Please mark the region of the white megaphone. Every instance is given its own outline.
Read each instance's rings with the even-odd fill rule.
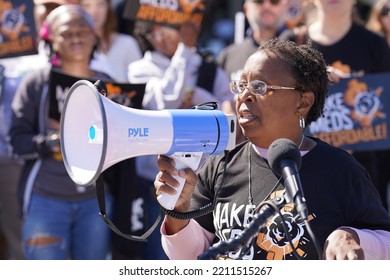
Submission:
[[[146,155],[163,154],[174,158],[177,170],[188,166],[194,170],[198,168],[202,155],[220,154],[224,151],[234,148],[236,133],[236,117],[232,115],[226,115],[218,110],[205,110],[187,109],[165,110],[156,111],[134,109],[117,104],[99,93],[95,85],[85,80],[80,80],[71,87],[65,101],[61,117],[60,140],[63,158],[66,169],[72,180],[78,185],[85,186],[93,184],[102,172],[111,166],[128,158]],[[174,195],[165,193],[157,197],[160,204],[169,211],[173,209],[184,185],[184,179],[177,176],[180,186]]]

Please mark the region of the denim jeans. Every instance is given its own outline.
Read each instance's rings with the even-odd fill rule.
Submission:
[[[69,201],[59,200],[37,194],[32,194],[29,209],[23,224],[23,240],[22,244],[27,259],[44,260],[52,259],[61,260],[67,259],[90,260],[106,259],[109,257],[111,244],[111,231],[107,225],[99,215],[98,203],[96,198]],[[106,194],[106,202],[107,216],[112,208],[112,197]]]

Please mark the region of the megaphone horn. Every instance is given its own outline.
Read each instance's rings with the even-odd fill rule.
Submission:
[[[173,157],[177,164],[197,169],[202,154],[219,154],[234,147],[236,134],[236,117],[232,115],[226,115],[219,110],[202,110],[186,109],[164,110],[143,110],[125,107],[114,102],[99,93],[95,85],[85,80],[80,80],[71,87],[65,101],[61,117],[60,134],[61,148],[66,169],[72,180],[78,185],[85,186],[93,184],[102,172],[114,164],[129,158],[145,155],[162,154]],[[180,187],[174,196],[166,194],[158,198],[161,205],[167,209],[172,210],[181,191]]]

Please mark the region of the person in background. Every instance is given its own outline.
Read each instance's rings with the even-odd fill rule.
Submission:
[[[12,119],[9,134],[14,155],[25,161],[19,185],[23,214],[22,245],[27,259],[106,259],[110,254],[111,234],[110,230],[98,214],[99,210],[94,186],[84,187],[78,186],[71,180],[59,155],[60,151],[59,140],[59,118],[65,97],[51,94],[49,81],[51,71],[55,70],[74,77],[105,80],[110,79],[107,75],[89,69],[89,63],[96,44],[96,38],[93,31],[93,22],[89,15],[78,5],[68,5],[64,4],[50,12],[43,25],[41,34],[48,43],[52,52],[50,65],[30,73],[21,81],[12,103]],[[107,193],[107,214],[110,214],[111,197]]]
[[[117,20],[116,15],[111,4],[111,0],[80,0],[79,3],[92,17],[95,25],[95,32],[99,38],[97,50],[91,62],[91,69],[98,70],[106,73],[117,82],[125,83],[128,82],[127,77],[128,65],[132,62],[142,58],[142,53],[137,41],[130,35],[117,32]]]
[[[35,26],[38,42],[38,48],[37,46],[38,52],[38,53],[43,55],[47,58],[48,52],[45,48],[45,42],[40,38],[39,34],[41,30],[42,25],[45,19],[50,12],[59,6],[63,4],[76,4],[78,0],[34,0],[34,10],[33,10]]]
[[[314,1],[317,15],[314,21],[309,25],[305,27],[304,39],[297,40],[305,42],[310,41],[312,46],[323,54],[325,60],[328,65],[328,69],[330,73],[332,82],[336,83],[341,79],[353,77],[360,77],[365,74],[386,72],[390,71],[390,49],[385,39],[381,36],[365,28],[359,15],[356,8],[356,1],[352,0],[339,1],[323,0]],[[390,166],[385,159],[383,162],[381,154],[386,151],[362,151],[360,152],[352,151],[353,154],[362,165],[366,168],[370,175],[375,186],[380,189],[381,181],[383,176],[388,176],[383,174],[382,168],[389,170]],[[294,30],[289,30],[284,32],[280,37],[288,40],[297,41],[296,34],[301,33]],[[382,197],[384,203],[386,198]],[[388,171],[384,172],[388,175]]]
[[[390,0],[378,0],[372,7],[370,12],[366,26],[368,29],[384,37],[389,45],[390,46]],[[390,207],[388,199],[388,192],[390,179],[390,175],[388,171],[390,166],[390,151],[379,151],[377,154],[379,163],[378,166],[378,180],[377,187],[383,201],[383,203],[388,210],[390,210]]]
[[[166,215],[161,229],[163,246],[170,259],[195,259],[206,252],[214,244],[243,237],[243,231],[252,238],[242,241],[241,246],[233,251],[218,251],[212,258],[225,259],[261,259],[266,260],[301,259],[390,259],[390,219],[367,172],[348,152],[330,145],[317,138],[304,136],[304,128],[322,116],[329,85],[327,66],[320,52],[307,45],[300,45],[288,40],[273,39],[261,45],[258,51],[248,58],[239,80],[230,82],[231,92],[238,97],[236,108],[239,113],[238,122],[248,140],[236,146],[231,152],[209,158],[196,173],[189,168],[177,170],[171,158],[160,155],[157,163],[160,170],[155,179],[156,196],[164,192],[174,195],[178,181],[171,175],[178,175],[187,180],[174,209],[185,213],[212,204],[213,212],[195,219],[177,219],[177,215],[172,216]],[[302,161],[299,172],[302,189],[300,203],[288,196],[287,178],[277,171],[284,159],[293,158],[292,153],[277,155],[270,152],[276,140],[284,140],[292,144]],[[285,199],[287,204],[280,205],[280,214],[273,215],[263,223],[256,235],[249,235],[247,228],[258,212],[275,200],[278,196]],[[290,150],[281,145],[278,151]]]
[[[229,80],[225,72],[212,61],[209,61],[198,52],[196,45],[200,27],[191,22],[184,23],[179,30],[164,25],[140,21],[135,24],[135,37],[139,40],[141,47],[145,52],[143,59],[130,64],[128,70],[128,78],[131,83],[147,83],[142,108],[150,110],[175,109],[187,109],[193,106],[208,102],[219,102],[221,110],[227,113],[235,114],[231,104],[232,97],[226,86]],[[156,156],[137,157],[137,172],[140,178],[145,193],[145,209],[149,215],[148,224],[153,224],[160,208],[153,194],[153,181],[158,170],[155,161]],[[165,259],[166,257],[161,248],[160,235],[155,230],[146,246],[146,259]]]
[[[287,28],[285,17],[288,6],[288,0],[245,0],[243,7],[243,11],[250,27],[247,31],[247,35],[241,43],[233,43],[222,50],[217,59],[218,63],[225,71],[233,81],[239,77],[247,58],[254,53],[261,44],[268,40],[276,37]]]
[[[3,120],[0,124],[0,217],[1,231],[4,232],[6,243],[3,247],[7,251],[5,255],[9,259],[23,259],[25,258],[21,245],[21,228],[22,222],[20,216],[17,195],[17,187],[23,162],[12,157],[8,132],[11,120],[11,104],[18,86],[22,78],[32,71],[45,67],[48,63],[48,56],[38,38],[37,47],[38,54],[14,57],[4,59],[0,59],[1,71],[0,119]],[[73,2],[70,0],[34,0],[34,7],[33,11],[36,34],[38,34],[42,23],[49,12],[60,5]]]
[[[379,0],[375,2],[370,11],[366,25],[367,29],[368,29],[381,35],[385,37],[389,45],[390,45],[390,1],[388,0]]]
[[[333,82],[337,82],[341,78],[346,78],[352,75],[364,75],[364,73],[372,73],[385,72],[390,69],[389,61],[390,57],[389,48],[384,39],[373,32],[369,31],[363,26],[363,22],[360,16],[353,0],[342,1],[316,0],[313,2],[316,7],[316,17],[310,24],[304,27],[304,39],[299,41],[306,42],[310,40],[311,44],[323,54],[326,61],[329,65],[328,69],[331,73],[331,78]],[[282,33],[280,38],[297,41],[297,30],[287,30]],[[354,48],[354,46],[361,44],[361,39],[365,37],[363,47]]]

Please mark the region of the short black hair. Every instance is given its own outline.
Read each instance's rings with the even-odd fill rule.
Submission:
[[[151,44],[147,38],[147,36],[151,34],[153,27],[153,22],[137,20],[135,23],[134,28],[133,34],[140,46],[142,52],[144,53],[147,51],[153,51],[154,49],[153,45]]]
[[[259,47],[259,51],[263,51],[267,53],[272,53],[287,64],[289,65],[296,82],[296,88],[302,91],[310,91],[314,93],[315,99],[314,103],[307,116],[306,123],[308,125],[319,118],[323,116],[323,112],[326,98],[328,94],[329,79],[328,77],[327,66],[322,54],[310,46],[311,43],[299,45],[292,41],[282,40],[275,38],[266,42]]]

